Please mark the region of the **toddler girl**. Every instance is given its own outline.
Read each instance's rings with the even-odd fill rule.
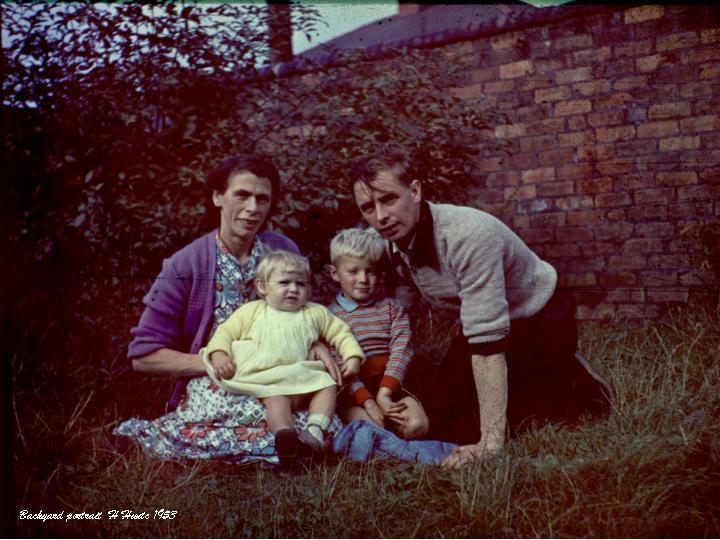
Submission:
[[[308,301],[310,271],[308,259],[287,251],[274,251],[265,255],[258,265],[255,282],[261,300],[249,302],[237,309],[216,331],[202,355],[209,375],[219,386],[229,391],[258,397],[266,407],[268,426],[275,436],[275,445],[282,462],[292,459],[302,444],[318,454],[323,451],[324,434],[334,413],[336,397],[336,383],[320,361],[307,361],[309,347],[321,337],[333,345],[342,356],[341,374],[348,377],[358,373],[364,354],[346,323],[333,315],[323,306]],[[298,435],[293,428],[292,411],[308,398],[310,413],[308,427]]]

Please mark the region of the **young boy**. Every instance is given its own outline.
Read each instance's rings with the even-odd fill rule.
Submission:
[[[406,439],[417,439],[426,435],[429,428],[428,418],[420,402],[405,394],[401,385],[413,355],[410,347],[411,331],[409,319],[403,308],[393,298],[379,298],[381,275],[380,263],[384,255],[384,242],[376,230],[355,228],[340,231],[331,242],[331,263],[330,268],[332,279],[340,284],[341,291],[329,308],[332,313],[347,323],[360,344],[367,358],[357,378],[351,379],[339,397],[338,408],[344,421],[363,419],[391,428]]]

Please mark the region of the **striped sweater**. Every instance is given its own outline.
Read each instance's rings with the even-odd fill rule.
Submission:
[[[330,311],[348,324],[363,350],[368,360],[362,366],[359,379],[352,382],[349,388],[356,402],[361,405],[368,399],[374,398],[361,381],[366,378],[382,374],[380,386],[388,387],[394,392],[400,388],[412,356],[410,341],[412,333],[408,316],[403,307],[392,298],[384,298],[365,305],[360,305],[340,294],[329,307]]]

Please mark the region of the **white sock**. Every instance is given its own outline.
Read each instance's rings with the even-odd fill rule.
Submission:
[[[330,418],[324,414],[318,413],[314,413],[309,416],[308,423],[307,431],[315,438],[322,443],[324,440],[323,430],[327,430],[330,424]]]

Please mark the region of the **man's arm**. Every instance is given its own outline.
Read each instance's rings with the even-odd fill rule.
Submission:
[[[468,462],[500,451],[504,446],[504,440],[506,427],[507,395],[507,367],[504,352],[485,356],[473,353],[471,360],[473,373],[480,410],[481,428],[481,438],[479,443],[457,447],[443,462],[441,466],[455,468]]]

